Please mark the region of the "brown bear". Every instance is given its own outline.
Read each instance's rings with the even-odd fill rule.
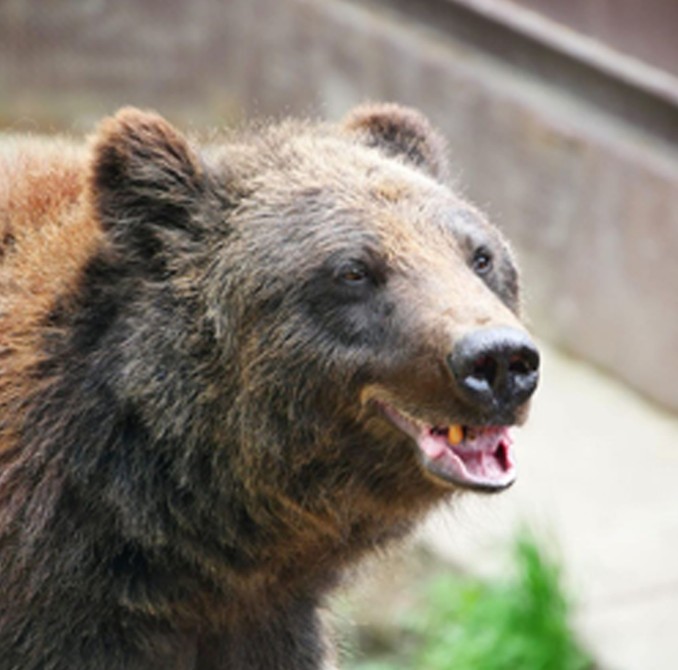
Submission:
[[[334,667],[332,650],[319,615],[326,594],[358,558],[403,536],[430,507],[464,489],[501,490],[513,482],[515,469],[508,427],[523,421],[538,376],[538,353],[519,321],[519,285],[514,261],[501,234],[449,186],[443,139],[418,112],[394,105],[364,105],[337,125],[288,122],[227,138],[218,145],[199,147],[156,114],[127,109],[102,123],[87,148],[56,140],[4,140],[0,162],[0,670],[312,670]]]

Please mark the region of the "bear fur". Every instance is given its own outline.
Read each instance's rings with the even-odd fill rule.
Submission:
[[[88,145],[33,138],[3,140],[0,158],[0,670],[217,670],[313,670],[334,667],[332,647],[319,614],[326,594],[361,557],[403,536],[426,511],[463,488],[428,471],[412,441],[378,410],[386,400],[433,425],[488,425],[498,420],[462,398],[444,362],[455,342],[474,329],[497,325],[520,329],[517,272],[506,242],[479,212],[449,187],[445,143],[420,113],[394,105],[364,105],[336,125],[289,121],[201,147],[154,113],[127,108],[101,124]],[[521,402],[500,420],[517,424],[525,418],[527,402]],[[479,247],[493,264],[473,266]]]

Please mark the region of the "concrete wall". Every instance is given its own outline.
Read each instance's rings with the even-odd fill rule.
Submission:
[[[126,103],[156,107],[178,123],[200,127],[238,121],[246,117],[297,114],[338,118],[352,105],[366,99],[388,99],[414,105],[426,112],[448,137],[455,174],[467,195],[487,210],[514,241],[524,268],[528,309],[537,330],[558,345],[605,368],[664,405],[678,410],[678,88],[672,93],[673,79],[662,79],[664,97],[623,84],[454,7],[447,0],[353,2],[338,0],[218,0],[86,1],[53,0],[46,2],[0,2],[0,124],[15,130],[89,129],[96,118]]]

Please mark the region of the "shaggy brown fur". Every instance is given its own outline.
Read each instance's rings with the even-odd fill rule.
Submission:
[[[74,292],[82,269],[98,244],[99,228],[94,217],[86,215],[80,202],[85,176],[85,153],[81,147],[75,147],[64,142],[12,138],[3,141],[0,162],[0,425],[0,452],[10,447],[13,440],[11,426],[20,424],[26,400],[40,380],[31,377],[31,372],[44,354],[41,340],[46,334],[45,323],[57,297]]]
[[[446,167],[442,142],[419,113],[392,105],[358,108],[339,126],[288,122],[218,146],[198,148],[156,114],[127,109],[101,124],[89,148],[21,139],[1,148],[0,176],[0,670],[189,670],[316,670],[332,662],[317,610],[347,565],[402,534],[425,512],[456,489],[426,472],[411,440],[386,420],[372,400],[388,401],[433,425],[488,423],[498,419],[462,399],[445,363],[454,343],[475,328],[491,325],[518,327],[517,277],[508,249],[496,230],[443,183]],[[470,260],[480,244],[494,254],[493,272],[474,274]],[[504,422],[521,421],[525,404],[514,411]]]

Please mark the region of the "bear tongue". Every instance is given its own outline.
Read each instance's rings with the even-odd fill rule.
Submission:
[[[432,473],[450,482],[475,488],[494,489],[505,488],[515,480],[515,466],[511,454],[512,439],[506,426],[499,427],[474,427],[465,429],[465,438],[458,444],[452,444],[446,438],[443,431],[435,429],[423,431],[417,436],[416,441],[425,459],[425,464]]]

